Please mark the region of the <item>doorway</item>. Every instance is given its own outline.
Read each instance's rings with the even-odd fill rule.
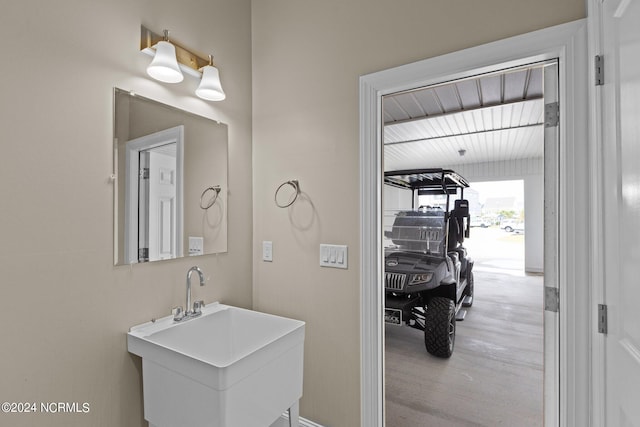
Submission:
[[[564,261],[558,267],[556,280],[546,285],[550,292],[559,295],[557,311],[545,311],[545,322],[556,322],[561,330],[557,341],[546,341],[545,345],[553,354],[560,355],[545,381],[556,389],[556,393],[545,393],[545,425],[562,425],[577,408],[588,407],[588,378],[581,378],[588,365],[588,355],[576,351],[588,340],[589,294],[576,285],[588,282],[588,272],[584,270],[589,238],[588,218],[580,218],[579,212],[588,211],[587,180],[582,171],[588,163],[587,153],[579,148],[579,142],[586,140],[587,94],[577,88],[586,87],[587,71],[582,66],[586,61],[586,25],[583,20],[570,23],[409,65],[361,77],[361,200],[362,228],[361,301],[362,371],[361,376],[362,426],[384,426],[383,336],[384,326],[381,312],[384,296],[381,285],[383,276],[382,232],[382,192],[380,175],[382,170],[382,136],[379,130],[382,116],[382,96],[413,88],[437,84],[447,78],[458,79],[495,71],[497,65],[512,67],[558,58],[561,91],[559,100],[560,122],[558,163],[561,174],[548,180],[549,185],[559,188],[558,232],[553,239],[559,243],[558,258]]]
[[[464,192],[470,216],[469,234],[462,243],[466,255],[473,261],[472,272],[475,284],[472,304],[457,300],[458,318],[454,351],[446,360],[435,358],[424,350],[427,334],[419,315],[414,322],[409,314],[402,325],[389,321],[385,313],[385,376],[386,420],[388,425],[437,425],[442,424],[494,426],[499,424],[537,426],[543,425],[543,366],[544,354],[543,277],[525,275],[525,236],[529,242],[528,270],[542,271],[545,146],[545,86],[557,91],[557,61],[547,61],[458,80],[448,79],[443,83],[383,97],[384,173],[438,167],[458,173],[472,183]],[[410,249],[404,240],[385,239],[385,309],[398,308],[398,301],[413,301],[419,296],[418,308],[428,313],[432,296],[441,294],[448,285],[448,275],[440,286],[426,291],[418,291],[405,279],[400,290],[398,282],[403,265],[386,268],[395,259],[421,259],[430,265],[437,257],[431,251],[404,253]],[[421,209],[444,206],[444,196],[425,192],[412,201],[407,191],[385,185],[383,203],[386,235],[407,234],[407,216],[426,215]],[[553,170],[557,154],[557,144],[551,142],[547,160]],[[557,323],[552,323],[546,332],[551,340],[558,339]],[[554,228],[555,211],[547,212],[547,228]],[[531,222],[525,235],[525,209]],[[460,411],[460,400],[474,411]],[[558,257],[555,248],[549,247],[552,259]],[[557,355],[552,353],[545,357],[553,362]],[[555,101],[558,94],[551,93],[546,96]],[[556,200],[548,200],[549,205],[556,206]],[[528,191],[525,204],[525,179]],[[501,181],[488,183],[489,178]]]
[[[126,142],[125,164],[125,202],[124,255],[125,262],[130,264],[182,256],[183,218],[182,206],[183,196],[184,125],[180,125],[134,139]]]
[[[138,262],[145,262],[176,258],[176,233],[177,227],[176,220],[177,166],[176,162],[177,154],[177,142],[164,145],[140,151],[139,156],[138,197],[138,211],[139,215],[138,232]]]

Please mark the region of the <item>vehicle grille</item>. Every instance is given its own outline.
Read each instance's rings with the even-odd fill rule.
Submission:
[[[394,273],[386,273],[385,275],[386,289],[397,291],[403,290],[406,279],[406,274]]]

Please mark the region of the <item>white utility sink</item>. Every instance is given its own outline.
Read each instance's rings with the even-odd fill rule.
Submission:
[[[290,410],[291,426],[298,426],[298,401],[302,395],[304,322],[212,302],[203,309],[200,317],[176,323],[170,316],[133,327],[127,335],[129,352],[142,357],[143,373],[144,417],[152,427],[268,427],[278,419],[283,412]]]

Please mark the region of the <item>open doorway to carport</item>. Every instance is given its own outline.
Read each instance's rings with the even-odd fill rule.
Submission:
[[[387,426],[476,425],[485,426],[502,425],[543,426],[544,330],[543,302],[544,224],[544,110],[543,81],[545,62],[383,97],[384,129],[384,171],[436,167],[454,170],[472,183],[464,194],[469,201],[472,227],[464,245],[474,260],[475,292],[473,306],[467,310],[466,320],[457,323],[455,351],[451,358],[441,359],[427,354],[420,330],[389,324],[385,325],[385,417]],[[385,188],[383,200],[384,227],[391,227],[397,215],[419,206],[430,206],[430,201],[408,199],[396,190]],[[490,192],[490,181],[497,190]]]

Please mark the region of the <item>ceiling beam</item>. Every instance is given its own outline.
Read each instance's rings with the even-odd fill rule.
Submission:
[[[493,129],[489,129],[480,131],[470,132],[454,134],[438,136],[409,140],[390,142],[384,142],[384,145],[391,145],[402,144],[433,140],[451,138],[455,137],[481,134],[504,131],[509,130],[535,127],[544,125],[544,122],[539,122],[539,123],[510,127]]]
[[[458,111],[454,111],[444,112],[441,102],[437,99],[438,104],[443,112],[441,113],[410,118],[409,119],[393,121],[384,123],[384,127],[389,126],[418,121],[453,114],[472,111],[494,107],[497,107],[510,105],[523,103],[538,100],[542,100],[545,98],[542,96],[538,96],[527,99],[524,99],[508,102],[492,104],[492,105],[481,105],[474,108],[470,108]]]

